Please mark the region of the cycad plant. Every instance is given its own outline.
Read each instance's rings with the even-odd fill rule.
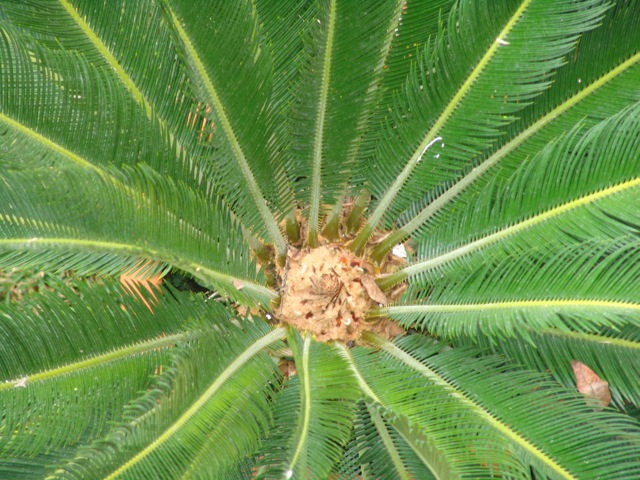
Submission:
[[[453,1],[393,0],[218,0],[3,0],[0,4],[0,267],[8,271],[40,270],[51,275],[39,291],[0,306],[0,478],[204,478],[428,479],[433,478],[640,478],[640,175],[640,3],[593,0]],[[178,290],[167,280],[178,273],[208,292]],[[571,364],[592,374],[578,392]],[[72,270],[76,282],[50,280]]]

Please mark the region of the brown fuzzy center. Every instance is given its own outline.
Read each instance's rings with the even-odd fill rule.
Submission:
[[[366,314],[371,309],[387,302],[385,295],[377,286],[372,275],[373,267],[364,260],[357,257],[347,250],[338,245],[325,245],[317,248],[299,250],[291,247],[287,256],[287,263],[281,275],[283,281],[281,302],[277,315],[279,319],[294,326],[299,330],[311,332],[318,341],[338,340],[344,342],[359,340],[362,330],[380,330],[379,322],[374,324],[365,321]]]

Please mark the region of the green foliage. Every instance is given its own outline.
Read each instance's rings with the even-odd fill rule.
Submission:
[[[348,442],[355,402],[359,395],[354,378],[349,373],[346,363],[335,347],[313,341],[307,336],[303,342],[295,331],[288,337],[297,367],[297,378],[291,382],[291,387],[283,390],[276,409],[277,429],[264,447],[263,467],[259,471],[257,478],[297,478],[304,477],[311,471],[316,478],[325,478],[329,475],[332,465],[339,462],[343,452],[343,446]]]
[[[640,279],[640,20],[638,0],[425,1],[421,0],[238,0],[5,0],[0,5],[0,323],[0,478],[274,478],[407,479],[450,478],[640,478],[640,297],[637,286]],[[372,260],[377,284],[386,291],[406,281],[403,296],[370,312],[367,321],[389,316],[407,332],[393,341],[366,331],[356,346],[338,341],[324,343],[275,319],[290,248],[311,248],[331,239]],[[570,361],[583,362],[609,383],[613,403],[603,409],[577,391]],[[153,286],[145,279],[173,271],[199,284],[206,295]],[[385,275],[391,249],[402,242],[408,251],[408,263]],[[119,279],[133,276],[139,291]]]

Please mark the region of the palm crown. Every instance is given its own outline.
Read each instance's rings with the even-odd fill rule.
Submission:
[[[63,0],[6,1],[0,5],[0,267],[93,276],[75,286],[52,280],[46,289],[2,306],[0,326],[0,477],[5,478],[633,478],[640,478],[640,396],[639,215],[640,177],[640,17],[637,2],[531,0],[486,2],[398,0],[347,1]],[[608,382],[613,402],[608,408],[576,391],[571,363],[575,358]],[[153,290],[147,279],[180,271],[216,295],[203,296],[168,286]],[[134,296],[116,280],[121,275],[143,284]]]

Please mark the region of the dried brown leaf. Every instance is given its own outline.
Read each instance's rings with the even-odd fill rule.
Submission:
[[[159,288],[162,283],[162,276],[158,274],[151,276],[149,275],[150,267],[150,262],[145,262],[140,265],[140,267],[133,269],[120,276],[120,281],[123,286],[131,295],[140,299],[151,312],[153,312],[152,304],[158,300],[155,291]],[[141,286],[150,293],[152,297],[151,303],[145,298],[140,289]]]
[[[362,284],[370,298],[375,302],[383,305],[387,304],[387,298],[383,291],[380,289],[373,278],[367,275],[363,275],[361,278]]]
[[[578,391],[587,397],[596,399],[601,406],[605,407],[609,405],[611,401],[611,395],[608,382],[603,380],[591,369],[586,365],[578,361],[574,360],[570,363],[576,378],[576,386]]]

